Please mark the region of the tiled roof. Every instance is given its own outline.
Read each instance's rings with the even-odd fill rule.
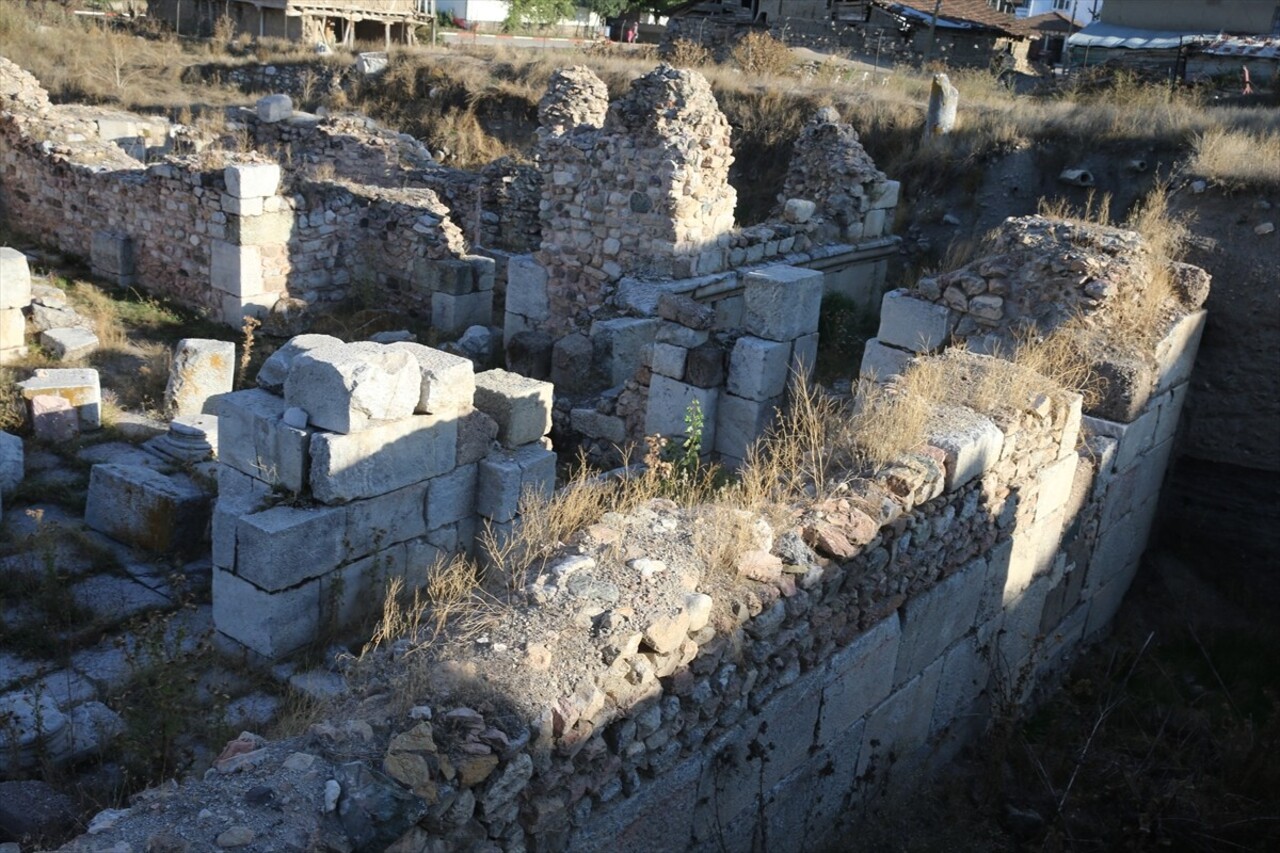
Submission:
[[[1015,16],[997,11],[988,5],[985,0],[942,0],[938,13],[939,18],[999,30],[1013,34],[1024,35],[1025,31],[1018,28],[1018,24],[1022,23]],[[887,8],[902,7],[915,13],[914,17],[924,16],[932,18],[937,0],[874,0],[877,4]]]

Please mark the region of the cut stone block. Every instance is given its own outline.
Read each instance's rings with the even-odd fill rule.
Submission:
[[[686,414],[696,400],[702,414],[704,426],[702,437],[702,445],[705,450],[715,446],[715,430],[718,414],[719,390],[714,388],[701,388],[661,376],[652,376],[644,427],[646,435],[683,436],[687,433]]]
[[[280,166],[276,164],[244,163],[230,165],[225,168],[224,175],[228,193],[235,198],[262,198],[274,195],[279,187],[281,172]]]
[[[293,102],[289,95],[280,93],[264,96],[257,101],[256,110],[259,120],[266,123],[276,123],[290,118],[293,113]]]
[[[32,300],[31,278],[27,258],[21,251],[8,247],[0,247],[0,310],[26,308]],[[9,343],[0,339],[0,347],[8,347]]]
[[[744,329],[750,334],[773,341],[789,341],[816,332],[820,313],[823,285],[823,273],[782,264],[747,274],[743,280],[745,305]]]
[[[221,318],[224,324],[238,330],[243,330],[245,319],[251,317],[261,320],[268,317],[280,296],[275,293],[263,293],[239,296],[225,292],[221,298]]]
[[[1130,423],[1146,410],[1156,382],[1155,368],[1145,357],[1127,357],[1111,354],[1106,360],[1090,365],[1090,369],[1097,379],[1097,386],[1101,388],[1101,398],[1091,408],[1091,415],[1119,423]]]
[[[295,359],[301,354],[323,346],[340,346],[344,343],[336,337],[319,334],[305,334],[293,337],[266,359],[259,370],[256,380],[258,386],[275,394],[282,395],[290,367]]]
[[[1205,326],[1207,312],[1202,310],[1188,315],[1178,320],[1168,334],[1156,345],[1157,376],[1155,390],[1156,394],[1189,381]]]
[[[458,423],[455,417],[419,415],[375,425],[361,432],[352,434],[318,433],[312,436],[310,477],[312,493],[317,500],[330,504],[377,496],[449,472],[455,465]]]
[[[223,569],[215,567],[212,576],[213,617],[215,626],[220,632],[256,653],[273,660],[280,659],[310,643],[317,637],[321,612],[321,585],[319,580],[313,580],[275,594],[265,591]]]
[[[780,396],[786,388],[791,351],[791,343],[782,343],[744,335],[737,340],[731,354],[727,390],[730,394],[751,400],[761,401]]]
[[[1041,523],[1055,512],[1063,508],[1072,493],[1072,488],[1079,457],[1073,455],[1057,461],[1041,469],[1037,475],[1036,501],[1034,518],[1036,523]]]
[[[211,519],[211,557],[214,565],[229,570],[234,570],[236,558],[236,538],[239,519],[267,508],[272,491],[268,484],[223,464],[218,466],[217,479],[218,492]]]
[[[1131,469],[1142,454],[1149,450],[1153,445],[1159,423],[1159,405],[1153,405],[1130,423],[1120,423],[1096,417],[1084,416],[1083,421],[1084,427],[1090,436],[1104,436],[1114,438],[1117,442],[1116,454],[1114,460],[1114,470],[1119,474]]]
[[[273,486],[279,486],[295,494],[302,492],[307,484],[311,430],[294,428],[282,421],[287,405],[284,400],[259,389],[250,389],[219,396],[216,400],[218,411],[218,455],[221,463]]]
[[[650,367],[653,373],[679,380],[684,378],[685,363],[688,350],[682,347],[663,343],[654,343],[652,352]]]
[[[431,294],[431,326],[446,335],[456,335],[475,325],[488,326],[492,319],[493,291],[484,291],[459,295],[437,292]]]
[[[395,544],[426,535],[428,531],[425,512],[429,481],[424,481],[378,496],[346,504],[345,561],[364,557]]]
[[[458,418],[458,434],[456,467],[462,467],[478,461],[494,449],[498,428],[497,423],[489,416],[483,412],[474,409]]]
[[[875,186],[869,196],[872,209],[886,210],[894,208],[898,205],[900,190],[900,181],[889,180],[880,183]]]
[[[290,366],[284,393],[287,404],[305,409],[313,425],[342,434],[358,432],[375,421],[403,419],[412,414],[420,399],[422,379],[417,360],[405,351],[370,342],[316,348],[297,355]]]
[[[531,255],[516,255],[508,260],[505,310],[534,321],[542,321],[549,317],[549,305],[547,291],[547,272]]]
[[[471,270],[475,291],[490,291],[494,289],[496,281],[497,261],[493,258],[481,255],[466,255],[463,259]]]
[[[516,448],[539,440],[550,431],[554,386],[550,383],[528,378],[500,369],[494,369],[476,375],[475,407],[493,418],[498,423],[498,440],[507,448]]]
[[[928,427],[928,443],[945,451],[946,491],[953,491],[980,476],[994,465],[1000,456],[1005,436],[990,419],[965,408],[950,406],[938,406]]]
[[[793,345],[788,378],[788,383],[793,383],[802,375],[806,381],[811,380],[816,366],[819,344],[819,334],[813,333],[796,339]]]
[[[473,293],[477,291],[472,267],[462,259],[446,259],[442,260],[421,260],[415,266],[415,283],[419,289],[432,293],[442,293],[457,296]]]
[[[210,497],[185,478],[166,476],[144,465],[95,465],[91,470],[85,513],[85,524],[118,541],[153,552],[191,554],[202,549],[210,514]]]
[[[426,504],[426,527],[423,532],[437,529],[445,525],[460,521],[473,515],[475,511],[478,471],[476,463],[455,469],[453,472],[429,480]]]
[[[945,344],[953,328],[950,312],[946,306],[932,303],[913,297],[906,289],[898,289],[886,293],[882,301],[877,339],[880,343],[919,353],[933,351]]]
[[[453,414],[464,413],[472,409],[475,392],[475,377],[474,366],[470,359],[448,353],[412,342],[397,342],[389,345],[389,349],[407,351],[416,361],[421,373],[420,392],[415,411],[419,413],[440,414]]]
[[[265,210],[257,215],[228,216],[225,231],[226,242],[244,248],[269,247],[275,249],[287,245],[294,230],[295,219],[292,210],[279,210],[269,211]],[[257,254],[261,258],[261,250]]]
[[[261,255],[257,246],[243,246],[216,239],[211,242],[210,257],[210,283],[213,288],[241,299],[257,296],[264,292],[264,281]]]
[[[66,444],[79,436],[79,422],[75,411],[67,400],[57,396],[41,394],[31,397],[29,401],[30,417],[34,435],[37,440],[52,444]]]
[[[281,505],[241,517],[236,524],[236,575],[269,592],[286,589],[335,569],[345,558],[346,513],[343,509],[332,507],[294,507]]]
[[[892,689],[901,633],[899,618],[895,613],[857,638],[847,647],[834,654],[828,662],[829,679],[823,690],[822,713],[820,724],[822,731],[843,731],[856,723],[874,707],[887,697]]]
[[[979,604],[984,590],[988,567],[984,560],[974,560],[927,591],[909,598],[903,606],[901,616],[901,638],[894,683],[900,685],[922,671],[974,626]]]
[[[231,393],[233,385],[235,368],[235,345],[228,341],[205,339],[184,339],[179,341],[175,349],[165,393],[165,407],[170,417],[176,417],[212,413],[209,403],[211,397]]]
[[[5,308],[0,310],[0,365],[13,363],[27,356],[27,348],[25,342],[26,320],[21,309],[17,308]]]
[[[24,446],[21,438],[8,432],[0,431],[0,497],[11,496],[24,477]]]
[[[866,341],[859,372],[861,378],[877,381],[884,381],[904,373],[914,359],[914,353],[884,344],[877,338],[872,338]]]
[[[126,235],[106,230],[100,230],[93,233],[90,246],[90,261],[91,267],[96,275],[109,279],[119,285],[131,284],[134,280],[135,268],[135,260],[132,240]]]
[[[590,336],[598,358],[606,360],[608,381],[610,388],[620,385],[633,376],[642,363],[646,351],[653,342],[661,321],[653,318],[618,318],[593,322],[590,331]]]
[[[723,456],[739,462],[746,459],[748,449],[772,424],[782,401],[781,397],[760,401],[746,399],[726,393],[719,396],[714,449]]]
[[[869,713],[864,732],[864,739],[858,762],[858,776],[863,777],[873,766],[881,782],[891,768],[913,753],[924,744],[929,734],[944,661],[939,660],[905,683],[894,693]]]
[[[570,424],[575,431],[589,438],[600,439],[620,447],[626,442],[627,436],[625,422],[620,418],[600,413],[594,409],[576,408],[570,411]]]
[[[74,361],[85,357],[96,351],[99,346],[99,339],[93,332],[83,328],[73,327],[69,328],[56,328],[41,332],[40,341],[42,346],[58,359],[64,361]]]
[[[402,543],[381,550],[370,556],[353,562],[319,579],[320,586],[321,624],[346,629],[353,627],[366,618],[380,611],[390,583],[393,579],[406,577],[406,546]]]
[[[554,492],[556,455],[540,444],[532,444],[513,451],[500,451],[481,461],[478,467],[478,480],[475,509],[477,513],[497,523],[510,522],[518,513],[520,500],[527,492],[543,498]]]

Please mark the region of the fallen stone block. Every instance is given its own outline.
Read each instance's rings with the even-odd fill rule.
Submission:
[[[501,369],[494,369],[476,375],[475,407],[493,418],[498,423],[498,440],[507,448],[516,448],[539,440],[550,431],[554,385],[550,383],[527,378]]]
[[[747,274],[743,279],[745,304],[744,329],[750,334],[773,341],[790,341],[816,331],[821,307],[823,276],[821,272],[784,265],[778,265]]]
[[[953,326],[950,312],[945,305],[937,304],[913,297],[905,288],[887,292],[882,301],[877,340],[882,344],[897,347],[915,353],[930,352],[945,344],[951,333]]]
[[[288,407],[284,400],[257,388],[218,396],[215,403],[218,409],[217,442],[219,462],[273,486],[279,486],[296,494],[303,491],[307,483],[312,430],[292,427],[283,420]]]
[[[280,93],[265,96],[259,99],[256,105],[256,110],[259,120],[266,123],[276,123],[290,118],[293,113],[293,102],[289,95]],[[269,195],[269,192],[262,195]]]
[[[274,394],[282,395],[290,367],[295,359],[301,354],[320,347],[330,345],[340,346],[344,343],[340,339],[328,335],[314,334],[305,334],[293,337],[266,359],[259,370],[256,379],[258,386]]]
[[[35,395],[29,399],[30,420],[35,438],[40,441],[52,444],[64,444],[75,440],[79,434],[79,420],[74,409],[66,399],[51,395]]]
[[[265,591],[274,592],[292,587],[337,568],[345,558],[346,513],[341,508],[277,506],[241,517],[236,524],[235,574]]]
[[[281,171],[280,166],[276,164],[250,163],[228,165],[223,171],[228,194],[236,198],[262,198],[274,195],[280,183]]]
[[[277,593],[270,593],[223,569],[215,567],[212,576],[213,620],[218,631],[258,654],[270,659],[279,659],[305,646],[317,637],[321,615],[321,582],[317,579]]]
[[[520,501],[526,494],[541,498],[547,497],[554,491],[556,455],[541,444],[532,444],[512,451],[500,451],[479,462],[475,509],[477,513],[497,523],[509,522],[518,515]]]
[[[416,360],[421,374],[420,392],[414,412],[430,414],[457,414],[469,411],[472,407],[475,394],[475,368],[469,359],[411,342],[397,342],[389,345],[389,349],[406,351]]]
[[[324,503],[333,504],[385,494],[413,483],[441,475],[453,469],[456,458],[458,423],[455,417],[418,415],[399,420],[382,423],[360,432],[347,435],[321,432],[312,435],[310,451],[311,458],[310,479],[313,497]]]
[[[421,389],[421,375],[417,360],[406,351],[368,342],[318,348],[299,354],[290,365],[284,396],[289,405],[305,409],[313,425],[339,433],[355,433],[369,426],[372,422],[405,418],[412,414],[419,401]]]
[[[728,393],[745,399],[759,401],[768,400],[779,396],[786,390],[791,351],[791,343],[782,343],[744,335],[737,340],[731,353],[727,389]]]
[[[120,542],[157,553],[191,554],[202,550],[210,515],[210,497],[185,477],[167,476],[144,465],[94,465],[91,472],[84,518],[88,526]]]
[[[21,251],[8,247],[0,247],[0,310],[25,308],[32,302],[31,278],[27,258]],[[7,342],[3,342],[0,346],[8,346]]]
[[[99,338],[93,333],[85,328],[55,328],[40,333],[40,344],[56,358],[63,361],[73,361],[81,359],[95,352],[99,346]]]
[[[24,445],[20,437],[7,432],[0,431],[0,497],[11,496],[24,477]]]
[[[25,341],[26,321],[21,309],[15,308],[0,309],[0,365],[11,364],[23,359],[28,353]]]
[[[213,413],[210,398],[232,392],[236,364],[234,344],[228,341],[204,339],[183,339],[178,342],[174,352],[165,393],[165,409],[170,417],[177,417]]]
[[[877,338],[872,338],[866,341],[859,372],[859,377],[879,382],[903,374],[914,358],[914,353],[884,344]]]

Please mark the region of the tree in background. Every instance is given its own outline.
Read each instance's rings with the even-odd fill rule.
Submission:
[[[564,19],[572,19],[575,14],[575,3],[571,0],[511,0],[508,14],[503,25],[504,30],[509,32],[517,29],[526,24],[532,24],[539,27],[545,27]]]

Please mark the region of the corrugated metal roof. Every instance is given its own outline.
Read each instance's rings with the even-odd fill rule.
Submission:
[[[1280,59],[1280,36],[1224,36],[1201,48],[1202,53],[1221,56],[1234,56],[1261,59]]]
[[[1073,47],[1094,47],[1150,50],[1157,49],[1174,49],[1194,42],[1207,42],[1218,38],[1221,34],[1216,31],[1159,31],[1126,27],[1096,21],[1068,38],[1068,44]]]

